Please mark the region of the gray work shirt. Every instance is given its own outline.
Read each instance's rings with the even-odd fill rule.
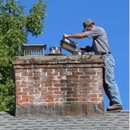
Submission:
[[[98,54],[110,52],[109,46],[108,45],[108,41],[106,33],[104,29],[100,27],[96,26],[94,26],[90,31],[86,31],[83,33],[86,33],[88,37],[89,38],[93,38],[93,45],[92,43],[93,51],[96,53],[94,54]]]

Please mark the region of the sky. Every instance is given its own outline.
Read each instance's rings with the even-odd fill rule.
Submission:
[[[38,37],[34,37],[31,35],[28,36],[28,43],[26,44],[45,44],[47,45],[47,49],[45,50],[45,54],[49,54],[50,53],[49,48],[55,46],[60,46],[60,41],[62,38],[63,34],[71,34],[78,33],[82,32],[83,28],[83,23],[86,19],[90,18],[94,21],[96,25],[104,28],[107,34],[110,48],[115,60],[116,65],[115,68],[115,78],[118,85],[123,105],[123,109],[125,110],[129,110],[129,0],[44,0],[47,4],[46,12],[47,16],[43,22],[44,25],[43,34],[39,35]],[[78,48],[83,47],[87,45],[92,45],[92,39],[89,39],[85,38],[83,39],[78,40],[73,39],[74,41],[78,43]],[[25,12],[27,13],[31,6],[39,0],[19,0],[20,3],[25,6]],[[109,101],[104,92],[104,102],[105,108],[109,107]],[[68,52],[63,49],[62,48],[62,53],[68,55],[72,55]]]

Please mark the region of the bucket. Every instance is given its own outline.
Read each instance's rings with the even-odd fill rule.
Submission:
[[[63,38],[60,42],[61,47],[66,50],[72,53],[74,53],[75,50],[78,45],[77,43],[69,39],[65,38]]]

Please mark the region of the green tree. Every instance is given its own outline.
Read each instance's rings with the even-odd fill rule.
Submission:
[[[38,0],[37,3],[33,4],[30,10],[29,9],[29,13],[27,16],[24,12],[24,6],[21,5],[18,1],[14,0],[9,0],[3,1],[5,0],[0,0],[0,110],[9,111],[13,110],[15,101],[14,100],[14,86],[13,75],[12,62],[15,58],[18,52],[19,48],[19,46],[26,43],[27,41],[27,37],[29,32],[30,33],[34,36],[37,36],[41,34],[44,28],[43,22],[46,16],[45,10],[47,6],[46,3],[41,0]]]

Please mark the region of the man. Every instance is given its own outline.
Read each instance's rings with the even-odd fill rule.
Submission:
[[[115,67],[114,59],[110,51],[109,44],[108,46],[108,41],[106,33],[104,29],[100,27],[95,25],[95,23],[91,20],[93,19],[87,19],[83,24],[83,26],[84,28],[82,33],[72,34],[74,35],[64,34],[63,37],[66,38],[72,38],[76,39],[87,38],[93,38],[93,43],[91,47],[89,46],[84,47],[86,48],[81,48],[81,50],[88,52],[95,52],[95,54],[100,54],[102,58],[103,58],[105,63],[104,70],[104,89],[107,96],[110,101],[110,107],[107,108],[107,111],[120,110],[122,110],[122,102],[120,98],[120,94],[118,88],[118,87],[114,78],[114,65]]]

